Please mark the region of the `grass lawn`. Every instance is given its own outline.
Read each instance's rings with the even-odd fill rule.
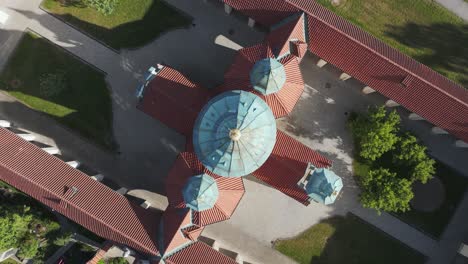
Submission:
[[[406,212],[394,213],[393,215],[399,218],[403,221],[417,228],[435,238],[439,238],[451,218],[464,194],[468,185],[468,180],[462,175],[447,166],[436,160],[436,171],[435,176],[439,177],[445,188],[446,194],[445,199],[441,207],[433,212],[426,212],[418,211],[412,208],[411,211]],[[372,168],[385,167],[389,167],[388,161],[377,160],[374,164],[370,164],[356,156],[353,166],[355,175],[357,178],[362,177]],[[384,159],[389,156],[390,155],[384,155]]]
[[[66,21],[86,32],[115,49],[139,47],[153,40],[163,32],[175,28],[183,27],[188,25],[192,22],[187,16],[183,15],[175,9],[161,0],[120,0],[114,12],[110,15],[104,15],[93,9],[83,5],[81,0],[43,0],[42,7],[47,11],[60,17]],[[59,2],[67,2],[70,4],[64,5]]]
[[[430,67],[466,88],[468,87],[468,44],[468,24],[461,19],[432,0],[381,0],[377,1],[367,0],[345,0],[343,4],[337,7],[332,6],[329,0],[316,0],[321,4],[397,49]]]
[[[424,263],[425,257],[402,244],[381,231],[376,229],[353,214],[349,214],[345,217],[334,217],[323,221],[318,224],[313,226],[297,237],[289,240],[282,240],[275,242],[275,248],[279,251],[295,260],[301,264],[369,264],[380,263],[378,264],[410,263],[415,264]]]
[[[25,33],[8,63],[5,69],[0,75],[0,87],[30,107],[52,117],[62,124],[76,131],[86,138],[107,149],[114,150],[115,146],[112,130],[112,106],[110,94],[103,73],[91,67],[64,50],[42,38],[32,33]],[[41,84],[45,79],[49,79],[50,74],[54,76],[62,76],[58,85]]]

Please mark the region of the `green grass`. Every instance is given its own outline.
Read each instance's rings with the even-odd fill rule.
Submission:
[[[297,237],[289,240],[282,240],[275,242],[275,248],[279,251],[295,260],[301,264],[369,264],[380,263],[378,264],[410,263],[415,264],[424,263],[425,257],[409,248],[363,221],[354,215],[349,214],[345,217],[334,217],[323,221],[318,224],[313,226]]]
[[[446,9],[431,0],[381,0],[377,1],[365,0],[346,0],[344,4],[337,7],[332,6],[329,0],[317,0],[318,2],[395,48],[423,63],[463,86],[468,87],[468,40],[468,24]]]
[[[55,119],[60,123],[76,131],[83,136],[103,147],[112,150],[116,148],[112,131],[112,106],[110,94],[103,73],[86,64],[61,48],[34,34],[27,32],[19,43],[5,69],[0,75],[0,88],[5,90],[25,104],[36,110],[46,114]],[[40,81],[45,74],[61,72],[65,72],[66,86],[53,96],[45,95],[42,87],[40,89]]]
[[[120,0],[114,12],[110,15],[104,15],[91,8],[86,7],[80,0],[63,0],[60,2],[67,2],[72,4],[64,5],[56,0],[43,0],[42,7],[47,11],[60,17],[69,23],[84,31],[115,49],[140,47],[154,39],[162,33],[171,29],[182,27],[189,25],[192,21],[186,16],[181,14],[175,9],[161,0]]]
[[[439,238],[453,215],[468,186],[468,179],[462,175],[440,162],[436,160],[436,171],[435,176],[439,177],[445,188],[446,196],[444,201],[440,208],[432,212],[424,212],[418,211],[413,208],[407,212],[394,213],[393,215],[399,218],[409,224],[417,228],[435,238]],[[357,157],[353,163],[354,174],[358,179],[365,176],[371,168],[389,167],[390,160],[388,157],[392,155],[384,155],[383,159],[379,159],[372,164]],[[392,171],[397,168],[392,167]]]

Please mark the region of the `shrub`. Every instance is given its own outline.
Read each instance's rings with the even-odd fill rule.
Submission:
[[[397,165],[401,166],[404,170],[408,171],[410,181],[420,181],[425,184],[429,179],[430,180],[435,172],[435,162],[433,159],[429,158],[426,152],[427,147],[418,144],[416,137],[412,136],[408,132],[401,137],[400,142],[397,146],[395,153],[393,156],[393,162]]]
[[[398,140],[397,134],[399,130],[400,118],[396,112],[394,111],[387,113],[386,109],[382,106],[377,108],[370,108],[368,115],[359,115],[350,121],[350,126],[353,132],[353,134],[360,148],[360,157],[374,161],[390,150],[393,149]]]
[[[23,259],[28,259],[32,258],[37,254],[39,246],[39,240],[33,236],[31,235],[26,237],[22,242],[19,247],[19,252],[18,250],[17,256]]]
[[[128,262],[125,258],[121,257],[114,257],[116,258],[112,258],[107,261],[108,264],[128,264]]]
[[[86,5],[89,7],[96,9],[96,10],[105,15],[109,15],[112,14],[118,2],[118,0],[84,0]]]
[[[397,177],[397,173],[391,173],[388,169],[381,168],[374,170],[370,170],[367,175],[361,178],[362,191],[360,199],[364,207],[376,209],[380,214],[380,211],[395,212],[406,211],[410,209],[410,200],[414,197],[411,187],[411,181],[406,179]]]
[[[57,237],[53,242],[53,244],[59,246],[63,246],[67,244],[71,240],[72,234],[71,232],[67,232]]]

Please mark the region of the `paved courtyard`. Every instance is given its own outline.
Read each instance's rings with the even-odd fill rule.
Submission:
[[[58,147],[65,153],[87,164],[128,189],[143,189],[164,193],[163,181],[176,156],[184,147],[184,138],[150,117],[135,109],[134,92],[147,68],[161,61],[179,70],[193,80],[208,88],[214,88],[222,82],[224,71],[230,64],[237,48],[258,43],[263,39],[264,33],[247,27],[246,19],[226,15],[219,3],[198,1],[174,0],[167,1],[193,17],[193,25],[188,28],[171,31],[145,46],[134,50],[123,50],[119,55],[39,9],[40,0],[0,0],[0,8],[10,14],[10,21],[0,33],[0,55],[4,58],[12,51],[23,31],[28,28],[47,38],[107,73],[107,80],[112,90],[114,117],[114,132],[120,147],[120,154],[116,155],[102,151],[44,116],[29,109],[5,94],[0,93],[0,117],[12,120],[21,127],[38,134],[47,142]],[[237,245],[239,251],[258,261],[268,257],[268,248],[272,240],[294,236],[323,219],[338,214],[352,212],[422,253],[431,257],[431,263],[441,263],[454,256],[457,244],[468,231],[465,221],[468,217],[468,195],[466,197],[441,241],[435,241],[388,214],[377,215],[374,211],[363,209],[357,201],[358,189],[353,181],[351,168],[353,146],[344,122],[351,111],[363,110],[370,104],[383,104],[386,99],[377,93],[365,96],[361,92],[362,84],[353,79],[343,82],[338,80],[339,70],[329,64],[319,69],[315,64],[318,58],[309,54],[304,58],[301,67],[306,85],[305,92],[291,116],[277,121],[277,127],[334,161],[333,170],[345,179],[343,193],[334,206],[325,206],[313,203],[309,207],[305,207],[287,196],[249,177],[245,181],[246,193],[237,210],[231,220],[207,227],[205,233],[215,235],[224,242],[233,239],[253,241],[261,246],[263,250],[253,250],[246,245]],[[453,148],[453,138],[448,135],[437,136],[430,133],[431,125],[423,121],[410,121],[406,119],[408,112],[399,106],[405,127],[415,132],[429,147],[431,154],[468,175],[468,150]],[[0,69],[5,61],[0,60]],[[277,258],[278,263],[285,263]]]

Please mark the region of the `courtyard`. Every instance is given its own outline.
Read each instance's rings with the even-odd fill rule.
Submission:
[[[23,24],[10,25],[15,30],[20,26],[33,28],[36,32],[107,73],[106,80],[112,92],[113,132],[120,148],[117,154],[106,153],[40,115],[37,119],[30,116],[30,111],[7,96],[1,94],[0,117],[13,120],[30,131],[41,134],[49,142],[58,146],[65,152],[94,167],[129,189],[144,189],[163,194],[163,182],[176,156],[184,147],[184,138],[165,126],[135,109],[134,92],[147,68],[159,62],[172,66],[207,88],[214,88],[222,82],[223,74],[240,46],[246,47],[261,41],[264,35],[262,31],[250,29],[243,18],[225,15],[219,4],[211,2],[186,3],[179,1],[167,1],[193,16],[192,26],[167,32],[155,40],[137,49],[128,50],[122,49],[120,54],[110,51],[78,31],[68,28],[36,8],[40,1],[31,1],[34,12],[30,13],[19,9],[10,12]],[[227,234],[221,240],[229,240],[229,235],[239,230],[249,234],[249,238],[268,248],[277,239],[293,237],[326,218],[351,212],[417,251],[427,256],[441,257],[453,254],[454,244],[445,245],[444,234],[438,242],[387,213],[379,216],[374,212],[362,208],[357,199],[359,191],[352,176],[353,143],[345,122],[352,111],[363,111],[370,105],[383,105],[387,99],[378,94],[363,95],[361,91],[364,85],[353,79],[344,82],[337,79],[341,72],[331,65],[320,68],[315,65],[319,58],[308,54],[300,65],[306,85],[305,91],[291,116],[277,121],[277,125],[280,129],[333,161],[333,170],[343,178],[345,187],[342,195],[333,207],[316,204],[305,207],[275,190],[248,177],[245,183],[247,192],[233,217],[229,221],[209,226],[206,230],[223,228]],[[433,156],[468,176],[467,150],[453,148],[450,136],[433,135],[430,131],[430,124],[422,121],[412,121],[407,119],[409,112],[399,106],[398,111],[402,117],[405,128],[418,135],[429,148]],[[16,1],[5,1],[11,9],[18,8]],[[245,252],[255,259],[262,258],[253,252]],[[459,209],[467,207],[465,198]],[[250,221],[253,214],[257,216],[257,221]],[[455,221],[464,217],[457,214]],[[197,43],[188,47],[185,43]],[[459,227],[454,225],[448,232]]]

